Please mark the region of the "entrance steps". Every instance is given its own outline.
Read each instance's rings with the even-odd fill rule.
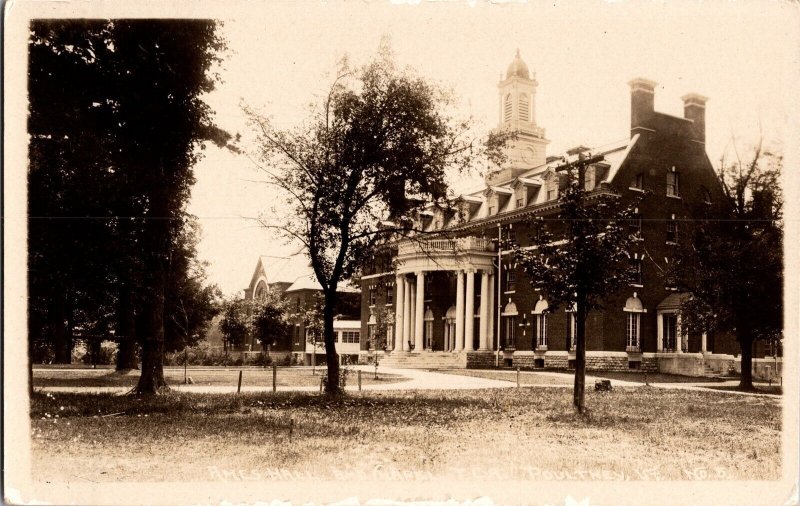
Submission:
[[[458,368],[462,369],[466,368],[467,360],[466,353],[426,352],[401,352],[392,352],[380,360],[380,365],[389,368],[426,369]]]
[[[703,367],[704,369],[703,373],[703,377],[718,378],[723,378],[731,376],[729,373],[716,371],[709,365],[704,363]]]

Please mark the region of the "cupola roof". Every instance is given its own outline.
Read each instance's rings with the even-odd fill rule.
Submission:
[[[506,79],[513,77],[520,77],[526,79],[530,79],[530,73],[527,65],[521,58],[519,49],[517,49],[514,59],[508,67],[506,75]]]

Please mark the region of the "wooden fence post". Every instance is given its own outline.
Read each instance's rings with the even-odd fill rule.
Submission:
[[[242,381],[242,377],[243,371],[241,370],[240,369],[239,373],[237,390],[237,394],[239,394],[241,390]]]
[[[276,381],[277,371],[277,367],[274,363],[273,365],[272,376],[272,390],[274,394],[276,391]]]
[[[357,371],[358,375],[358,390],[361,391],[362,387],[362,371],[360,370]]]
[[[520,388],[520,367],[517,367],[516,369],[517,375],[516,373],[516,378],[517,388]]]

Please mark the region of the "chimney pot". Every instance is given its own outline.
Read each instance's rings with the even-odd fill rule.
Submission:
[[[696,139],[703,142],[705,141],[705,107],[708,97],[694,93],[690,93],[681,97],[684,103],[684,118],[689,119],[693,121],[693,129]]]
[[[656,82],[643,78],[636,78],[628,82],[631,89],[631,135],[636,134],[633,130],[640,126],[644,126],[654,113],[654,89],[657,84]]]

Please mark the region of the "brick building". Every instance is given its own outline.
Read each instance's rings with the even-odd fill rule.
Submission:
[[[299,313],[321,302],[322,288],[317,281],[304,250],[300,249],[292,255],[284,256],[260,256],[248,286],[244,291],[245,299],[258,299],[264,297],[268,290],[275,290],[287,300],[291,311]],[[337,352],[341,355],[351,356],[356,360],[360,349],[361,335],[358,317],[360,295],[358,289],[343,284],[339,290],[339,305],[336,312],[337,318],[334,324],[336,335]],[[308,365],[312,363],[312,354],[317,364],[325,364],[325,349],[321,336],[314,336],[310,335],[302,318],[295,318],[290,341],[285,343],[277,343],[271,348],[271,352],[283,353],[291,356],[291,362]],[[262,352],[261,344],[251,335],[246,338],[243,348],[244,352]]]
[[[558,192],[563,181],[555,169],[564,163],[562,157],[547,157],[545,130],[535,122],[536,81],[518,52],[499,85],[499,128],[518,132],[506,165],[486,176],[484,188],[455,198],[456,211],[432,207],[419,216],[419,226],[431,235],[425,241],[401,242],[386,248],[387,257],[362,277],[361,331],[370,338],[362,340],[362,358],[366,359],[370,345],[383,351],[383,364],[400,366],[437,365],[476,367],[499,365],[566,368],[574,358],[575,320],[571,310],[548,311],[548,302],[535,291],[508,251],[497,252],[497,237],[516,241],[523,247],[529,242],[531,217],[558,217]],[[591,311],[587,318],[587,369],[614,370],[640,369],[698,375],[734,370],[739,345],[728,335],[684,335],[676,312],[684,295],[665,285],[661,272],[677,248],[686,247],[685,221],[722,201],[722,190],[705,150],[705,97],[693,93],[683,96],[684,117],[677,117],[654,111],[655,82],[644,79],[630,80],[631,126],[618,142],[589,149],[582,146],[567,152],[567,158],[589,150],[596,161],[586,170],[586,192],[619,194],[625,202],[637,201],[637,219],[630,226],[640,239],[629,255],[640,279],[603,302],[604,311]],[[381,327],[379,314],[391,315]]]

